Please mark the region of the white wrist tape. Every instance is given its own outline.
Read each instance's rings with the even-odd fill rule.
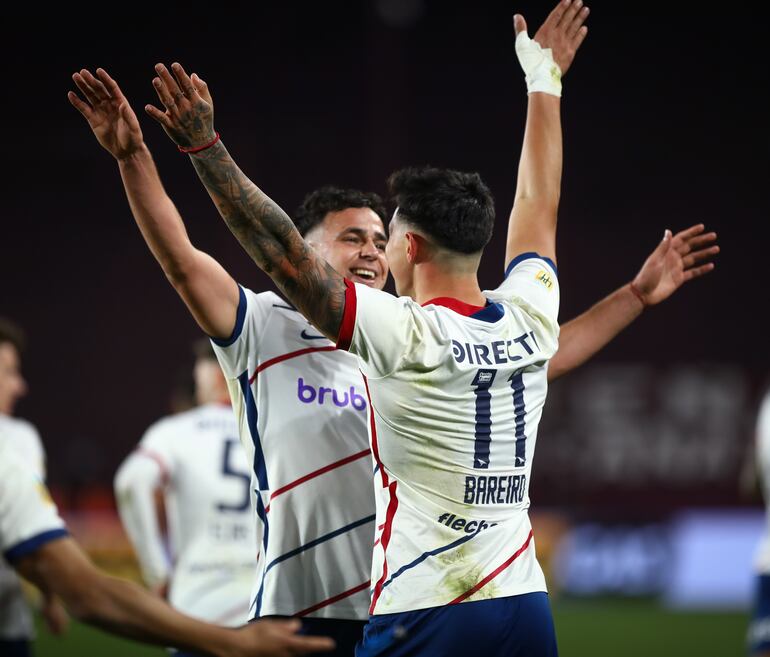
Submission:
[[[531,39],[525,31],[521,31],[516,38],[515,46],[517,57],[526,77],[528,92],[543,92],[554,96],[561,97],[561,77],[562,73],[560,68],[553,59],[551,48],[542,48],[538,42]]]

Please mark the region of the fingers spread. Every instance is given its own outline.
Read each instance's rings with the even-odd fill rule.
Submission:
[[[559,25],[563,18],[566,12],[570,7],[572,3],[572,0],[562,0],[551,12],[544,23],[544,26],[547,25],[555,27]]]
[[[694,268],[689,269],[684,272],[683,277],[683,281],[688,281],[703,275],[713,270],[716,264],[712,263],[708,263],[701,266]]]
[[[719,246],[712,246],[712,247],[693,252],[686,256],[682,260],[684,269],[690,269],[693,265],[719,253],[720,249]]]
[[[92,107],[98,104],[99,102],[98,98],[94,92],[80,73],[74,73],[72,78],[78,88]]]
[[[163,64],[157,64],[155,67],[156,72],[164,87],[170,99],[177,103],[182,99],[184,95],[174,77]]]
[[[590,11],[587,6],[583,6],[576,14],[571,23],[566,26],[566,34],[568,38],[573,39],[577,38],[581,27],[587,18]]]
[[[180,88],[184,94],[188,99],[192,99],[197,93],[192,81],[183,68],[179,63],[176,62],[172,64],[172,70]]]
[[[168,111],[173,113],[177,112],[176,103],[164,81],[159,77],[153,78],[153,85],[160,101],[166,109]]]
[[[105,101],[110,99],[111,97],[103,83],[95,77],[86,69],[81,70],[81,75],[91,89],[95,96],[100,101]]]
[[[112,97],[123,101],[125,98],[116,81],[110,77],[106,70],[97,67],[96,74],[98,78],[103,84],[107,91]]]
[[[689,239],[694,236],[700,234],[705,228],[705,224],[699,223],[681,231],[676,234],[676,238],[685,240]]]
[[[147,114],[148,114],[157,121],[164,127],[171,127],[171,121],[165,112],[164,112],[150,104],[149,104],[144,107]]]
[[[582,0],[573,0],[562,14],[561,18],[556,26],[557,27],[562,30],[567,30],[571,24],[579,10],[582,8],[583,4]]]
[[[91,106],[82,100],[74,92],[70,91],[68,93],[68,99],[73,106],[89,121],[93,113]]]

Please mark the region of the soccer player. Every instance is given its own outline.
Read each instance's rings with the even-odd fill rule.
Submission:
[[[47,491],[39,479],[17,454],[8,440],[0,435],[0,550],[17,571],[47,594],[59,595],[70,612],[79,619],[109,632],[149,643],[161,644],[224,657],[247,656],[285,656],[329,649],[333,644],[328,638],[295,636],[298,622],[261,621],[240,629],[223,628],[194,620],[176,611],[158,597],[139,586],[101,573],[68,534]]]
[[[241,444],[224,377],[208,340],[201,340],[194,345],[196,357],[194,373],[197,408],[162,419],[149,428],[137,448],[121,465],[115,477],[116,500],[122,521],[137,554],[145,582],[184,614],[233,628],[246,622],[252,584],[257,566],[257,542],[250,504],[250,468]],[[168,532],[168,552],[160,526],[156,503],[157,492],[162,492]]]
[[[547,362],[557,350],[559,290],[555,259],[555,238],[562,163],[560,115],[561,79],[588,31],[583,24],[588,12],[580,0],[562,0],[530,41],[522,16],[515,17],[517,53],[527,76],[529,106],[515,202],[508,229],[506,280],[495,290],[482,293],[477,282],[478,264],[494,223],[493,199],[478,175],[428,168],[403,170],[390,177],[390,190],[398,206],[390,223],[388,260],[400,299],[345,278],[314,252],[282,210],[239,170],[214,131],[211,112],[180,65],[172,66],[176,80],[162,67],[154,84],[166,111],[148,109],[179,147],[191,153],[195,169],[224,219],[246,250],[321,333],[356,355],[367,387],[377,510],[377,533],[373,558],[370,618],[358,654],[555,655],[556,643],[543,574],[537,562],[528,515],[528,483],[539,419],[546,395]],[[245,384],[243,408],[249,408],[249,389]]]
[[[229,379],[247,448],[255,455],[254,488],[262,490],[255,500],[263,539],[270,556],[263,561],[253,601],[252,615],[302,615],[311,626],[336,636],[340,654],[349,654],[367,616],[374,512],[366,437],[367,401],[355,358],[337,349],[293,307],[271,292],[256,294],[237,285],[216,262],[191,246],[179,215],[163,189],[134,114],[115,82],[101,68],[95,77],[85,70],[73,77],[88,103],[69,93],[72,104],[86,117],[97,138],[117,159],[134,215],[153,253],[203,329],[216,338],[218,355]],[[385,242],[381,205],[373,195],[324,188],[310,195],[294,218],[299,231],[332,268],[361,284],[381,289],[388,270],[381,256]],[[668,233],[634,280],[636,293],[627,284],[591,309],[586,317],[576,320],[575,330],[591,332],[585,339],[575,339],[565,353],[559,373],[577,365],[612,337],[641,312],[644,304],[658,303],[686,281],[711,269],[711,264],[699,265],[707,257],[714,233],[703,235],[703,226],[695,226],[671,238]],[[194,75],[192,81],[211,105],[205,84]]]
[[[770,657],[770,531],[766,530],[755,555],[754,566],[756,574],[753,616],[749,629],[748,640],[749,654],[761,657]],[[762,401],[757,421],[755,458],[756,470],[766,505],[770,505],[770,392]],[[768,513],[770,518],[770,507]]]
[[[16,324],[0,317],[0,434],[41,480],[45,480],[45,453],[37,430],[31,423],[13,416],[16,401],[26,393],[27,386],[21,372],[20,361],[25,341],[23,332]],[[12,657],[20,657],[30,654],[30,643],[34,635],[34,624],[18,577],[13,569],[4,559],[0,558],[0,654]],[[57,635],[63,633],[67,625],[67,617],[57,600],[51,596],[44,596],[42,612],[48,628]]]

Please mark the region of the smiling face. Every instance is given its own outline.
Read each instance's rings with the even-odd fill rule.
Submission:
[[[354,282],[380,289],[384,287],[388,273],[388,266],[385,254],[387,239],[381,219],[372,209],[364,208],[348,208],[341,211],[328,213],[322,222],[310,230],[305,237],[307,241],[337,272]]]

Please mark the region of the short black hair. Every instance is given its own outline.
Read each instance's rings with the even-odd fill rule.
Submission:
[[[490,191],[478,174],[426,166],[404,168],[393,173],[388,180],[388,188],[393,202],[398,208],[398,213],[405,221],[424,231],[441,246],[449,250],[464,254],[470,254],[480,252],[491,238],[495,218],[494,201]]]
[[[26,346],[26,335],[19,325],[8,319],[0,317],[0,344],[8,342],[13,345],[19,354],[23,352]]]
[[[296,227],[304,238],[310,230],[322,222],[328,213],[342,211],[349,208],[369,208],[375,212],[385,224],[387,217],[386,209],[382,199],[378,194],[371,192],[364,192],[353,189],[344,189],[332,186],[323,186],[307,195],[295,213],[293,218]]]

